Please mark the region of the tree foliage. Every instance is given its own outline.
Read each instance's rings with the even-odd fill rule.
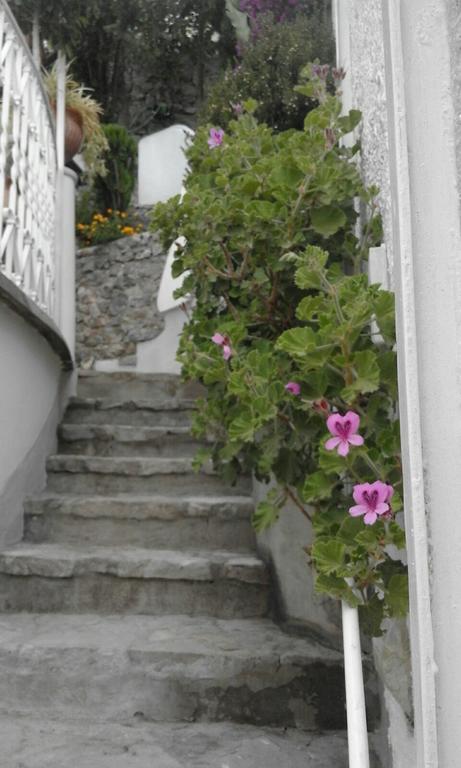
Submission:
[[[309,60],[333,61],[334,51],[331,27],[318,15],[309,16],[301,14],[294,20],[274,24],[272,16],[263,16],[259,22],[259,35],[241,49],[241,56],[236,67],[227,69],[223,75],[211,88],[201,115],[201,124],[210,122],[225,127],[235,116],[234,107],[251,98],[258,102],[256,113],[258,120],[267,124],[276,130],[286,130],[290,128],[302,129],[306,111],[313,106],[313,102],[303,94],[294,91],[301,70]]]
[[[204,0],[198,4],[191,0],[109,0],[103,3],[98,0],[11,0],[12,9],[26,33],[30,32],[34,13],[39,17],[42,36],[51,47],[62,47],[73,62],[72,69],[77,79],[94,90],[95,98],[103,105],[108,121],[115,121],[127,116],[133,95],[131,75],[135,77],[135,88],[143,88],[152,96],[153,110],[172,116],[178,82],[193,70],[197,81],[198,90],[202,89],[207,65],[212,58],[225,59],[234,48],[233,30],[225,12],[225,0]]]

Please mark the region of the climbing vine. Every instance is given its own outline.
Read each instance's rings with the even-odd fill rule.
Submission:
[[[181,339],[179,355],[185,377],[202,381],[207,387],[207,398],[200,401],[194,427],[197,435],[207,435],[212,443],[199,454],[197,464],[210,458],[226,479],[232,482],[238,474],[252,472],[261,481],[277,480],[255,512],[254,525],[260,531],[275,522],[289,499],[312,523],[315,537],[307,553],[316,571],[316,590],[359,606],[364,630],[379,635],[383,617],[405,614],[407,603],[406,570],[401,558],[405,535],[396,517],[403,506],[397,397],[393,296],[378,285],[369,285],[365,266],[369,248],[382,237],[375,188],[365,188],[357,164],[359,145],[346,146],[343,140],[361,121],[357,110],[342,116],[339,89],[344,72],[311,64],[297,90],[319,103],[306,117],[304,130],[291,130],[276,134],[254,118],[255,103],[237,105],[236,118],[225,132],[217,127],[200,129],[188,153],[191,170],[181,206],[176,199],[155,207],[152,224],[169,244],[180,232],[187,240],[173,264],[176,276],[187,272],[181,294],[193,293],[196,302]],[[366,224],[359,227],[357,210]]]

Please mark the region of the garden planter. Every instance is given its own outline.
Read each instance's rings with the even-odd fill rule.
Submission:
[[[65,116],[65,163],[69,162],[80,150],[83,140],[83,122],[80,113],[76,110],[70,107],[66,107]]]

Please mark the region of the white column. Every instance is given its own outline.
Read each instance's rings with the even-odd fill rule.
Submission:
[[[57,260],[59,264],[59,280],[58,293],[59,319],[58,324],[73,356],[75,352],[76,305],[75,298],[75,264],[76,256],[75,233],[75,192],[77,180],[77,174],[65,167],[62,174],[60,189],[61,198],[60,205],[60,215],[57,225],[59,229]]]
[[[354,106],[352,100],[351,44],[351,31],[350,27],[351,9],[351,0],[333,0],[332,11],[336,43],[336,59],[337,65],[343,67],[347,75],[341,85],[341,97],[343,112],[348,113]]]
[[[461,717],[461,667],[458,656],[461,643],[461,518],[461,387],[460,383],[461,321],[461,239],[455,151],[455,121],[451,90],[448,26],[444,0],[388,0],[382,4],[385,12],[385,38],[393,201],[396,299],[398,326],[399,373],[406,523],[410,576],[410,624],[417,752],[417,768],[460,768],[459,725]]]

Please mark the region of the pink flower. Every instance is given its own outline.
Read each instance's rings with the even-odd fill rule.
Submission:
[[[230,102],[230,104],[235,114],[235,115],[239,116],[243,114],[243,105],[240,103],[236,103]]]
[[[224,131],[220,128],[211,128],[209,134],[208,145],[210,149],[215,148],[221,145],[223,141],[224,137]]]
[[[389,517],[390,507],[389,502],[392,497],[394,490],[392,486],[376,480],[373,484],[366,483],[354,485],[353,498],[358,503],[349,509],[349,514],[354,517],[364,515],[364,523],[368,525],[373,525],[380,516]]]
[[[364,443],[364,439],[360,435],[356,434],[360,423],[360,417],[355,412],[349,411],[343,416],[337,413],[331,414],[327,420],[327,427],[330,432],[334,436],[326,441],[325,447],[328,451],[337,448],[338,454],[344,457],[349,453],[349,445],[359,446]]]
[[[221,346],[223,351],[223,356],[224,360],[228,361],[232,355],[232,350],[230,344],[229,338],[217,332],[210,339],[217,345]]]
[[[296,396],[300,395],[301,391],[301,387],[299,383],[293,381],[289,381],[285,386],[285,390]]]
[[[210,339],[216,344],[221,346],[225,344],[226,340],[224,336],[217,332]]]

